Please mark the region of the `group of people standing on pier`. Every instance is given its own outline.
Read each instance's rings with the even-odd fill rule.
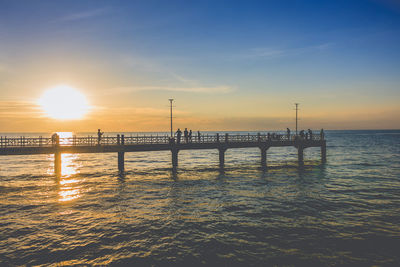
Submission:
[[[304,130],[301,130],[297,136],[297,134],[292,138],[296,138],[298,136],[300,136],[301,139],[309,140],[313,140],[313,135],[314,135],[311,129],[308,129],[306,133]],[[280,137],[284,135],[273,133],[272,134],[268,132],[267,135],[267,139],[270,140],[278,140],[282,138]],[[291,138],[291,131],[288,127],[286,133],[286,135],[287,139],[290,140]],[[320,139],[323,140],[325,134],[323,129],[321,129],[320,134]]]
[[[300,131],[298,135],[293,135],[293,133],[291,138],[291,129],[287,128],[286,135],[273,132],[273,133],[268,132],[266,136],[268,141],[269,140],[282,140],[282,136],[283,137],[287,140],[295,139],[296,138],[300,138],[306,140],[313,140],[314,135],[311,129],[308,129],[306,133],[303,129]],[[188,130],[186,127],[183,133],[184,140],[185,141],[183,142],[188,143],[192,142],[192,134],[193,134],[192,130]],[[182,140],[182,132],[179,127],[175,134],[175,136],[177,144],[180,144]],[[324,138],[324,131],[322,128],[319,136],[322,141]],[[197,131],[197,140],[199,143],[201,139],[201,135],[200,131]]]
[[[189,130],[186,127],[183,133],[184,135],[184,139],[186,143],[192,142],[192,137],[193,133],[192,130],[187,131]],[[177,143],[179,144],[181,141],[182,136],[182,132],[179,127],[176,133],[175,132]],[[197,131],[197,137],[198,141],[200,141],[201,135],[200,131]]]
[[[306,131],[302,130],[299,133],[300,137],[307,140],[312,140],[313,138],[313,133],[311,129],[308,129],[306,133],[304,132]],[[324,129],[320,130],[323,131],[323,130]]]

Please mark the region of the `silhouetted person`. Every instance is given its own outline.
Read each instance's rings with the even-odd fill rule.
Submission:
[[[270,140],[271,135],[270,134],[268,131],[267,135],[267,139]]]
[[[192,130],[190,130],[188,136],[189,141],[191,142],[192,140]]]
[[[322,129],[321,128],[320,135],[321,140],[324,140],[324,130]]]
[[[197,132],[198,138],[198,142],[200,143],[201,136],[200,131]]]
[[[58,135],[59,134],[55,133],[51,136],[52,144],[54,145],[58,143],[59,137],[58,139]]]
[[[287,128],[287,137],[290,141],[290,130],[291,129]]]
[[[301,130],[300,133],[299,133],[301,138],[304,138],[305,137],[304,130]]]
[[[188,143],[188,132],[187,128],[185,128],[184,133],[185,142]]]
[[[181,139],[182,132],[179,127],[176,133],[177,137],[177,144],[179,144]]]
[[[105,133],[100,131],[102,130],[98,129],[98,134],[97,132],[98,138],[98,145],[100,145],[102,136],[102,135]]]
[[[309,137],[311,141],[312,139],[312,130],[310,129],[308,129]]]

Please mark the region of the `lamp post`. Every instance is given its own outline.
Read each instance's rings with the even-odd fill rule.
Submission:
[[[174,99],[169,99],[170,103],[170,124],[171,138],[173,137],[173,117],[172,113],[173,115],[172,110],[173,104],[172,104]]]
[[[296,137],[298,134],[298,107],[299,103],[295,103],[296,109],[295,108],[296,112]]]

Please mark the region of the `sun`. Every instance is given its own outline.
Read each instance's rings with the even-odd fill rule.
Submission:
[[[65,85],[59,85],[45,91],[38,101],[38,103],[42,108],[48,117],[55,119],[65,120],[69,120],[82,119],[89,110],[89,105],[85,96],[75,88]]]

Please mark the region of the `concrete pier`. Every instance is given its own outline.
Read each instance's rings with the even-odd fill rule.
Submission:
[[[324,164],[326,161],[326,141],[324,140],[322,145],[321,146],[321,160]]]
[[[225,160],[225,152],[227,149],[223,147],[222,147],[218,149],[219,153],[219,166],[220,168],[224,168]]]
[[[54,135],[52,140],[54,143],[54,171],[57,176],[60,176],[62,172],[61,168],[62,166],[61,159],[60,140],[59,136],[58,135]],[[43,137],[39,137],[39,146],[41,146],[42,138]]]
[[[302,145],[299,145],[297,149],[298,149],[298,162],[299,166],[303,166],[304,164],[304,149]]]
[[[172,168],[175,170],[177,169],[178,165],[178,155],[179,151],[175,146],[172,150],[171,148],[172,164]]]
[[[261,152],[261,167],[267,168],[267,152],[270,147],[294,147],[298,149],[298,162],[301,167],[304,163],[304,149],[312,147],[319,147],[321,150],[321,161],[326,163],[326,141],[323,136],[314,136],[308,138],[292,135],[240,134],[224,134],[202,135],[201,138],[195,138],[186,140],[182,139],[178,140],[169,136],[124,136],[123,134],[112,137],[102,137],[100,143],[97,137],[78,137],[60,138],[56,136],[56,138],[14,138],[0,137],[0,155],[20,155],[43,154],[54,154],[54,167],[55,173],[61,174],[61,158],[62,153],[118,153],[118,169],[121,173],[125,170],[124,165],[124,155],[128,152],[161,151],[171,151],[172,163],[172,167],[175,171],[178,166],[178,154],[180,150],[217,149],[219,154],[219,165],[222,169],[225,164],[225,153],[227,149],[234,148],[249,148],[258,147]]]
[[[118,168],[119,172],[124,172],[124,156],[125,152],[118,152]]]
[[[261,155],[261,167],[264,169],[268,168],[267,167],[267,148],[265,147],[260,147]]]
[[[62,157],[60,152],[56,152],[55,154],[54,152],[54,171],[57,176],[61,175],[62,171],[62,166],[61,157]]]

